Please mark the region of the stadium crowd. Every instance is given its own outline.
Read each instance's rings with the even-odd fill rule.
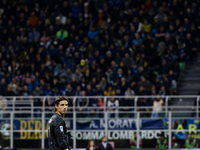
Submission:
[[[7,96],[56,96],[60,95],[69,96],[90,96],[103,95],[107,96],[124,95],[171,95],[176,94],[179,77],[182,70],[191,62],[197,51],[200,34],[200,1],[196,0],[92,0],[2,0],[0,2],[0,95]],[[142,101],[138,105],[148,105],[146,102]]]

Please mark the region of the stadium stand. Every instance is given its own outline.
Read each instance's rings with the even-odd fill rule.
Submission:
[[[59,95],[74,96],[84,95],[89,96],[98,96],[96,95],[111,96],[118,95],[123,96],[132,91],[130,95],[156,95],[197,94],[200,89],[199,84],[198,63],[200,31],[200,14],[199,1],[195,0],[190,1],[184,0],[137,0],[133,1],[109,0],[74,1],[68,0],[51,1],[27,0],[12,1],[1,0],[0,6],[0,95],[5,96],[55,96]],[[169,105],[193,105],[194,101],[190,99],[173,99]],[[138,100],[138,106],[153,106],[153,100],[144,103]],[[133,105],[120,100],[119,106]],[[41,106],[40,101],[35,99],[35,106]],[[95,100],[87,105],[96,105]]]
[[[123,95],[131,89],[135,95],[171,95],[178,94],[178,90],[181,74],[194,59],[199,50],[200,28],[200,2],[196,0],[189,1],[185,0],[166,0],[162,1],[158,0],[128,0],[124,1],[120,0],[89,0],[84,1],[60,0],[55,1],[25,0],[13,1],[1,0],[0,6],[0,94],[4,96],[55,96],[59,95],[74,96],[78,96],[84,93],[89,96],[102,95]]]

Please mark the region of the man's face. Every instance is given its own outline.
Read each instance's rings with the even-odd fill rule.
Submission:
[[[102,140],[102,142],[106,143],[108,141],[107,138],[108,137],[103,137]]]
[[[62,115],[66,114],[68,107],[68,102],[65,100],[59,102],[58,107],[57,105],[55,106],[57,110],[56,112],[61,115]]]

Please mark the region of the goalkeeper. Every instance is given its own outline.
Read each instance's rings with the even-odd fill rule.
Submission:
[[[68,150],[69,148],[69,142],[68,135],[65,122],[63,119],[67,111],[68,107],[68,99],[64,98],[66,97],[60,97],[60,96],[56,98],[54,102],[55,106],[55,107],[53,111],[54,112],[56,113],[51,117],[49,121],[48,134],[48,139],[49,149],[52,150]]]

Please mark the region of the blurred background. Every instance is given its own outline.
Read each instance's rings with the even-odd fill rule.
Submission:
[[[101,142],[101,137],[106,136],[114,149],[150,149],[161,148],[165,149],[172,148],[199,148],[199,120],[200,64],[199,46],[200,34],[200,0],[194,0],[73,0],[0,0],[0,7],[0,130],[1,134],[0,143],[2,149],[48,149],[47,134],[48,120],[52,114],[53,103],[56,96],[65,96],[69,98],[69,112],[65,118],[69,130],[70,144],[73,148],[88,148],[92,139],[92,145],[96,145]]]

